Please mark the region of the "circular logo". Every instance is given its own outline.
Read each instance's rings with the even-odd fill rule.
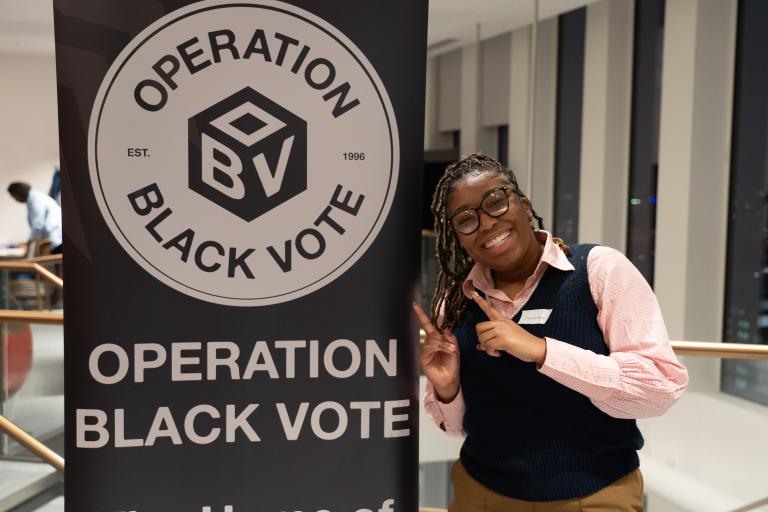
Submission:
[[[173,289],[205,301],[234,306],[260,306],[293,300],[325,286],[350,268],[372,243],[387,218],[396,188],[399,168],[399,140],[394,111],[380,78],[361,51],[340,31],[313,14],[278,1],[231,2],[206,0],[170,13],[149,26],[126,47],[111,66],[99,90],[90,120],[88,149],[91,181],[100,210],[115,238],[142,268]]]

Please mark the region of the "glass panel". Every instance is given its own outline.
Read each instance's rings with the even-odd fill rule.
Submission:
[[[760,0],[741,0],[739,4],[736,59],[729,226],[729,237],[726,273],[726,304],[723,336],[726,341],[746,343],[768,343],[768,209],[766,203],[768,187],[768,155],[765,148],[768,137],[768,69],[765,65],[765,50],[768,46],[768,3]],[[722,367],[721,390],[768,405],[768,361],[724,361]]]
[[[2,410],[5,417],[23,430],[59,453],[63,454],[64,408],[64,357],[63,330],[60,325],[48,325],[16,323],[5,324],[6,335],[3,340],[3,401]],[[5,454],[17,458],[38,459],[14,441],[7,440]]]
[[[585,38],[586,8],[581,8],[559,16],[558,62],[557,106],[555,164],[555,186],[553,232],[568,242],[577,243],[578,231],[580,165],[583,83],[583,69]]]
[[[26,432],[58,452],[63,453],[64,400],[63,347],[63,329],[61,325],[50,325],[0,322],[1,346],[0,345],[2,399],[0,403],[0,412],[9,420]],[[42,306],[49,309],[54,302],[61,306],[61,293],[52,284],[37,278],[35,273],[0,270],[0,309],[17,310],[37,310]],[[6,458],[40,461],[11,438],[3,436],[0,452]],[[49,264],[49,268],[56,272],[56,264]]]
[[[665,0],[646,0],[635,4],[635,34],[632,109],[631,153],[630,162],[627,256],[653,286],[653,270],[654,266],[659,132]]]
[[[456,130],[452,132],[452,146],[455,150],[460,148],[460,130]]]
[[[689,388],[672,408],[662,416],[637,421],[646,441],[640,455],[647,496],[647,512],[700,512],[733,511],[765,499],[763,505],[742,509],[766,512],[768,508],[768,489],[766,485],[765,456],[768,451],[768,438],[764,435],[768,425],[768,418],[763,409],[745,401],[735,399],[723,393],[694,391],[709,387],[709,379],[720,363],[718,359],[696,357],[697,362],[711,366],[711,373],[699,372],[692,373]],[[722,362],[734,365],[735,359]]]
[[[509,129],[508,125],[502,125],[498,127],[498,159],[501,164],[505,167],[509,165]]]
[[[453,496],[453,490],[450,475],[451,467],[454,461],[446,461],[442,462],[431,462],[419,464],[419,506],[435,508],[447,508]]]

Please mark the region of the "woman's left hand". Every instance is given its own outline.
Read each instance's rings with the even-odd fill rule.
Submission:
[[[489,321],[481,322],[476,325],[476,330],[479,342],[477,348],[494,357],[500,357],[502,351],[507,353],[525,362],[534,362],[539,366],[543,365],[546,355],[546,343],[545,339],[534,336],[513,321],[507,318],[495,309],[483,298],[476,291],[471,296],[488,317]]]

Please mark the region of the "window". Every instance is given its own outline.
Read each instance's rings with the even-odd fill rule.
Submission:
[[[586,8],[580,8],[559,16],[557,105],[556,126],[554,212],[553,231],[558,236],[571,243],[577,242],[578,228],[582,109]]]
[[[498,128],[498,160],[503,166],[508,167],[509,163],[509,138],[508,136],[509,132],[508,125],[499,125]]]
[[[652,286],[654,269],[659,130],[660,118],[661,80],[665,0],[647,0],[635,3],[635,34],[630,152],[627,256]]]
[[[724,341],[768,344],[768,213],[766,192],[768,188],[768,154],[765,149],[768,138],[768,69],[765,65],[764,53],[768,45],[768,3],[763,0],[741,0],[739,4],[735,76],[730,198],[726,272]],[[768,405],[768,361],[723,360],[721,390],[764,404]]]

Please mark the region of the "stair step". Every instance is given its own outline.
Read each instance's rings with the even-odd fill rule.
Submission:
[[[60,496],[40,507],[33,512],[64,512],[64,496]]]
[[[26,462],[6,460],[0,460],[0,512],[7,511],[11,509],[58,484],[60,477],[56,470],[47,464],[36,462]]]

